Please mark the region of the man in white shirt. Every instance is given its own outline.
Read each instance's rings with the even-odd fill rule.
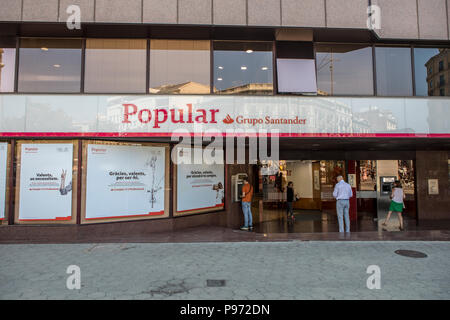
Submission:
[[[337,179],[338,183],[336,185],[334,189],[333,196],[337,199],[336,207],[339,225],[339,232],[344,233],[343,216],[345,219],[345,232],[350,233],[349,207],[350,207],[349,199],[353,196],[353,192],[351,186],[343,180],[343,176],[338,176]]]

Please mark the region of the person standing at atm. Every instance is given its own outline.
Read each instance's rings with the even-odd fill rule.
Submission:
[[[404,200],[406,196],[405,195],[401,184],[399,181],[395,181],[393,189],[390,198],[391,196],[391,201],[388,214],[385,221],[383,222],[382,226],[387,226],[387,222],[388,223],[391,216],[392,212],[397,212],[399,219],[400,224],[400,228],[398,228],[402,231],[404,230],[403,223],[402,213],[404,208]]]
[[[344,224],[343,217],[345,220],[345,232],[350,233],[350,225],[349,212],[350,204],[349,199],[353,196],[353,192],[351,186],[345,182],[342,175],[337,176],[337,182],[338,182],[335,186],[333,194],[334,198],[337,200],[336,205],[339,227],[339,232],[344,233]]]
[[[247,231],[251,231],[253,230],[252,219],[251,204],[253,193],[253,188],[251,184],[249,182],[247,177],[246,176],[243,180],[244,184],[242,188],[242,208],[244,216],[244,226],[239,229]]]

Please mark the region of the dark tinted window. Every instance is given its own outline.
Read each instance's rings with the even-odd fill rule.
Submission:
[[[0,92],[14,92],[15,64],[16,51],[15,46],[15,39],[6,39],[0,42]]]
[[[372,47],[357,45],[319,45],[316,47],[317,71],[317,76],[319,95],[374,95],[373,74]]]
[[[410,96],[413,94],[412,85],[411,48],[377,47],[376,50],[376,65],[377,87],[377,94],[381,96]]]
[[[75,39],[20,39],[19,75],[18,90],[21,92],[79,92],[81,85],[81,69],[82,41]]]
[[[441,67],[442,57],[450,57],[450,50],[446,49],[430,48],[414,48],[415,81],[416,89],[416,95],[421,96],[433,96],[440,95],[439,86],[441,81],[439,71]]]
[[[143,39],[87,39],[86,44],[85,88],[85,92],[102,93],[142,93],[146,91],[146,75],[147,65],[146,61],[147,57],[147,40]]]
[[[236,42],[218,41],[214,43],[214,92],[222,94],[273,94],[273,68],[272,43],[254,42]]]
[[[173,94],[210,94],[210,40],[151,40],[150,49],[150,93]]]

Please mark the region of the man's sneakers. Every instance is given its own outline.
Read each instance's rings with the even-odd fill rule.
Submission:
[[[244,226],[240,228],[240,230],[245,231],[253,231],[253,227],[246,227]]]

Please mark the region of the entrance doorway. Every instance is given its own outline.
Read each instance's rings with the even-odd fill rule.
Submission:
[[[396,213],[392,215],[388,226],[382,226],[389,207],[391,189],[394,182],[398,180],[402,185],[406,195],[404,212],[405,222],[405,227],[415,224],[416,216],[414,172],[414,160],[358,160],[353,162],[342,160],[283,160],[262,162],[256,169],[258,173],[257,186],[256,190],[260,191],[255,195],[254,212],[255,230],[262,233],[291,232],[338,232],[339,228],[336,214],[336,202],[333,196],[333,192],[337,176],[342,175],[346,181],[350,179],[354,192],[354,198],[351,205],[351,223],[352,231],[397,231],[399,224]],[[287,219],[286,189],[288,182],[292,182],[299,199],[293,202],[295,221]],[[352,165],[355,169],[355,174],[348,174]]]

